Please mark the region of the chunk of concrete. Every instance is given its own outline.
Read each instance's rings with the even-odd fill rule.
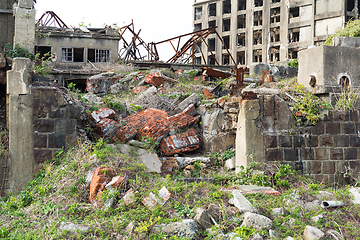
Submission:
[[[195,221],[204,229],[210,228],[213,224],[212,220],[210,218],[205,209],[201,208],[197,208],[196,210],[196,214],[194,218]]]
[[[305,229],[303,234],[305,239],[308,240],[318,240],[322,238],[325,234],[319,229],[308,225]]]
[[[129,189],[131,190],[128,190],[125,194],[123,198],[125,205],[130,205],[136,201],[135,198],[135,193],[133,189]]]
[[[226,161],[224,166],[230,170],[235,169],[235,157],[234,157],[230,159],[229,159]]]
[[[96,169],[97,168],[92,168],[92,169],[86,172],[85,182],[87,187],[90,187],[90,184],[92,180],[92,178]]]
[[[182,112],[191,104],[192,104],[196,106],[197,104],[200,100],[200,96],[198,94],[194,93],[180,103],[178,105],[175,109],[175,114]]]
[[[277,65],[262,63],[252,63],[250,67],[250,75],[254,74],[258,75],[262,75],[263,71],[271,71],[274,77],[277,78],[283,79],[286,78],[292,78],[297,76],[298,72],[298,68],[294,67]]]
[[[192,219],[186,219],[179,222],[174,222],[167,224],[165,224],[155,225],[153,229],[155,233],[163,232],[169,234],[167,235],[181,237],[187,239],[195,239],[198,229],[196,222]]]
[[[282,216],[285,216],[286,212],[284,208],[274,208],[273,210],[272,208],[272,212],[271,210],[273,216],[278,218]]]
[[[244,94],[246,92],[252,92],[256,94],[265,95],[276,95],[280,94],[280,90],[276,89],[268,88],[245,88],[242,90],[242,94]]]
[[[62,231],[69,231],[71,234],[76,235],[80,232],[88,232],[92,229],[89,227],[78,224],[76,224],[69,222],[61,222],[59,230],[60,229]]]
[[[241,225],[241,226],[248,227],[252,227],[257,230],[259,231],[263,229],[267,230],[271,229],[272,225],[272,223],[271,219],[261,215],[249,212],[246,212],[244,216],[244,219],[242,224]]]
[[[267,194],[275,196],[280,196],[280,193],[274,189],[270,187],[259,186],[253,185],[241,185],[237,188],[244,194],[257,193]]]
[[[234,205],[238,208],[240,212],[256,212],[256,211],[252,206],[250,202],[243,196],[239,190],[234,190],[233,192],[232,190],[233,196],[233,200],[232,198],[233,204]]]
[[[351,187],[353,188],[349,188],[351,189],[349,190],[352,195],[353,195],[354,199],[351,201],[355,204],[360,204],[360,188],[359,188]]]
[[[152,172],[161,173],[161,166],[162,164],[157,154],[146,151],[142,149],[139,149],[138,152],[139,156],[137,158],[138,161],[142,163],[147,167],[148,171],[148,172]]]

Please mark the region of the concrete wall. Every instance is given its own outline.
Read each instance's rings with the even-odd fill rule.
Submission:
[[[340,10],[344,8],[343,1],[339,0],[316,0],[316,14],[329,13],[334,12]]]
[[[92,38],[91,35],[87,35],[81,36],[81,35],[70,37],[66,35],[57,35],[53,36],[50,32],[50,35],[46,37],[36,39],[35,46],[44,46],[49,47],[50,45],[52,49],[51,53],[56,57],[53,59],[54,67],[59,68],[66,68],[81,67],[86,65],[86,61],[88,57],[88,49],[110,49],[110,61],[113,62],[117,60],[118,56],[118,39],[112,39]],[[61,62],[61,48],[63,47],[84,48],[84,62],[75,62],[71,63],[65,62]],[[103,64],[102,62],[98,64]]]
[[[245,166],[251,161],[288,164],[294,169],[303,171],[304,174],[309,174],[320,181],[331,182],[338,179],[345,167],[349,167],[357,173],[360,168],[360,137],[357,132],[360,131],[359,116],[360,110],[338,111],[333,111],[326,115],[324,120],[313,126],[294,126],[295,119],[284,101],[277,96],[263,95],[256,100],[252,100],[244,101],[239,116],[239,123],[252,119],[252,124],[243,124],[238,131],[236,151],[236,160],[237,168],[242,165]],[[259,106],[251,109],[248,106],[255,106]],[[252,153],[252,158],[247,156]]]
[[[315,36],[328,36],[334,34],[336,31],[337,30],[341,29],[344,21],[343,17],[337,17],[333,18],[327,19],[317,21],[315,25]]]
[[[15,0],[3,0],[1,1],[0,2],[0,27],[1,31],[0,38],[0,49],[2,48],[8,43],[12,44],[13,43],[15,19],[13,15],[13,6],[15,2]]]

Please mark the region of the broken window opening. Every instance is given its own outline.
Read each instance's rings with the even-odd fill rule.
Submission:
[[[238,11],[245,10],[246,10],[246,0],[238,0]]]
[[[194,27],[194,31],[198,31],[202,29],[202,25],[200,22],[199,24],[195,24]]]
[[[202,19],[202,7],[195,7],[195,14],[194,18],[195,20],[199,20]]]
[[[280,47],[271,47],[270,50],[270,62],[274,63],[279,61],[280,59]]]
[[[216,20],[212,20],[214,21],[209,21],[208,23],[208,27],[211,28],[215,28],[216,26]]]
[[[215,54],[214,56],[210,55],[209,57],[208,55],[208,65],[215,65],[216,61],[215,60]]]
[[[231,31],[230,30],[230,19],[224,19],[223,22],[223,32]]]
[[[227,14],[231,13],[231,0],[227,0],[223,1],[223,14]]]
[[[294,18],[299,17],[299,7],[292,7],[294,8],[290,8],[289,11],[289,18]]]
[[[254,58],[254,62],[262,62],[262,50],[254,50],[253,53]]]
[[[355,0],[348,0],[346,1],[347,7],[347,11],[351,12],[352,11],[355,9]]]
[[[46,57],[43,59],[49,60],[47,59],[51,58],[52,48],[49,46],[36,46],[35,49],[35,53],[38,54],[39,52],[40,58]]]
[[[262,24],[262,11],[255,11],[254,14],[254,26],[261,26]]]
[[[271,42],[279,42],[280,40],[280,27],[276,27],[278,28],[271,28],[271,33],[270,31],[271,38]]]
[[[270,12],[271,19],[270,20],[271,23],[276,23],[280,22],[280,7],[276,8],[272,8]]]
[[[223,58],[222,61],[223,65],[229,65],[230,63],[230,56],[227,54],[223,54]]]
[[[245,47],[246,45],[246,35],[245,33],[241,33],[237,35],[237,46],[241,46]]]
[[[230,36],[225,36],[222,38],[224,43],[223,48],[224,49],[228,48],[227,49],[231,48],[230,47]],[[224,47],[226,46],[226,48]]]
[[[84,62],[84,48],[61,48],[61,61],[64,62]]]
[[[215,38],[210,38],[212,39],[208,39],[208,45],[211,51],[216,51],[216,46],[215,41],[216,43]]]
[[[216,16],[216,3],[211,3],[213,4],[209,4],[208,9],[208,15],[211,16]]]
[[[254,0],[254,3],[255,7],[259,7],[263,6],[263,0]]]
[[[246,61],[245,56],[245,51],[240,51],[242,52],[237,52],[237,64],[244,65],[245,65],[245,59]]]
[[[343,88],[347,89],[349,87],[350,83],[350,81],[348,77],[346,76],[342,76],[339,80],[339,85]]]
[[[243,15],[238,15],[237,19],[238,21],[237,20],[238,29],[241,29],[246,28],[246,14],[241,14]]]
[[[289,29],[289,41],[290,43],[299,42],[300,34],[300,29],[298,28],[294,29]]]
[[[254,31],[254,37],[253,35],[254,43],[252,44],[256,45],[258,45],[262,44],[262,30],[256,30],[258,31]]]
[[[280,0],[272,0],[273,5],[275,3],[280,3],[282,1]]]
[[[195,60],[195,64],[201,64],[201,57],[196,57]]]
[[[110,62],[110,50],[96,49],[88,49],[88,61],[97,63],[104,62]]]
[[[291,59],[297,59],[298,55],[298,53],[297,49],[289,49],[288,58]]]
[[[203,43],[199,42],[194,46],[194,52],[197,53],[201,53],[201,50],[202,44]]]

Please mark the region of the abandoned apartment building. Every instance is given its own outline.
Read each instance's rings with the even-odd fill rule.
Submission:
[[[193,5],[194,31],[215,27],[220,36],[219,38],[214,34],[208,35],[207,44],[201,44],[202,54],[198,48],[195,59],[197,64],[215,64],[215,58],[221,65],[232,64],[231,59],[225,46],[226,46],[238,65],[244,65],[249,66],[254,62],[272,63],[279,62],[284,62],[291,59],[297,59],[299,50],[314,45],[322,45],[328,35],[334,34],[336,30],[343,27],[348,20],[358,18],[358,0],[250,0],[196,0]],[[204,52],[205,58],[201,57]]]

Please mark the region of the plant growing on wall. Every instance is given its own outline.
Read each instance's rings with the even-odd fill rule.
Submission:
[[[333,45],[333,38],[336,37],[360,37],[360,20],[356,20],[354,21],[349,21],[344,29],[339,30],[335,32],[336,33],[332,35],[327,37],[325,44],[326,45]]]
[[[35,55],[31,53],[26,49],[19,44],[15,44],[14,48],[10,43],[9,43],[5,45],[3,52],[4,56],[7,57],[11,58],[22,57],[29,58],[29,59],[33,60],[35,59]]]

